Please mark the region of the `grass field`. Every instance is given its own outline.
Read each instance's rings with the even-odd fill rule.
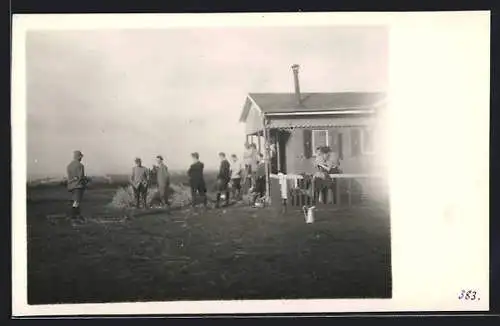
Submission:
[[[240,204],[219,210],[199,211],[188,209],[179,209],[167,214],[163,211],[135,212],[113,209],[108,206],[116,190],[116,185],[89,189],[81,209],[88,221],[75,227],[64,216],[68,206],[68,194],[63,186],[37,187],[29,189],[30,198],[27,204],[28,246],[28,304],[122,302],[139,301],[325,298],[391,298],[390,225],[388,211],[379,208],[367,207],[333,211],[318,211],[315,224],[306,225],[301,212],[289,212],[284,215],[269,208],[257,209]]]

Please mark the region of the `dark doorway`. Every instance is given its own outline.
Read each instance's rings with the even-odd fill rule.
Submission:
[[[270,140],[273,147],[273,150],[271,158],[271,173],[276,174],[280,172],[286,173],[286,145],[290,137],[291,132],[283,130],[273,129],[270,132]]]
[[[286,145],[289,139],[291,134],[289,131],[279,130],[277,133],[278,144],[279,158],[279,166],[278,164],[279,171],[285,174],[287,173],[286,168]]]

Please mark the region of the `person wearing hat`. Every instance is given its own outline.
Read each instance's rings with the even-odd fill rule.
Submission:
[[[84,166],[81,162],[83,155],[81,151],[77,150],[73,152],[73,159],[67,167],[67,178],[68,176],[67,187],[68,191],[71,193],[72,197],[71,218],[81,218],[80,211],[80,204],[83,198],[84,192],[87,185],[88,181],[87,177],[85,175]]]
[[[147,194],[149,182],[149,173],[147,168],[142,165],[142,160],[139,158],[135,158],[135,165],[132,170],[132,173],[130,178],[130,182],[133,188],[137,208],[141,208],[140,207],[141,200],[145,209],[147,207]]]
[[[170,175],[167,167],[164,162],[164,158],[160,155],[156,157],[158,165],[156,171],[157,183],[160,196],[160,201],[162,206],[169,206],[169,200],[168,195],[170,183]]]

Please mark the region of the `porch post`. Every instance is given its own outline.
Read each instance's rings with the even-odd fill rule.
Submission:
[[[270,167],[269,150],[270,148],[268,140],[268,134],[267,121],[265,116],[264,115],[262,125],[263,125],[264,147],[265,168],[266,178],[266,202],[270,204],[271,204],[270,187]]]
[[[276,134],[276,146],[277,164],[277,168],[278,172],[281,172],[281,162],[280,151],[281,153],[280,146],[280,141],[279,136],[280,138],[280,133],[279,130]]]

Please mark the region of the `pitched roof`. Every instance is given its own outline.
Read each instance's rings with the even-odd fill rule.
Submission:
[[[241,121],[245,120],[250,108],[250,102],[253,101],[263,113],[287,113],[332,111],[350,109],[374,109],[374,106],[385,98],[385,93],[379,92],[336,92],[332,93],[301,93],[301,105],[298,104],[294,93],[250,93],[247,98],[241,117]]]

